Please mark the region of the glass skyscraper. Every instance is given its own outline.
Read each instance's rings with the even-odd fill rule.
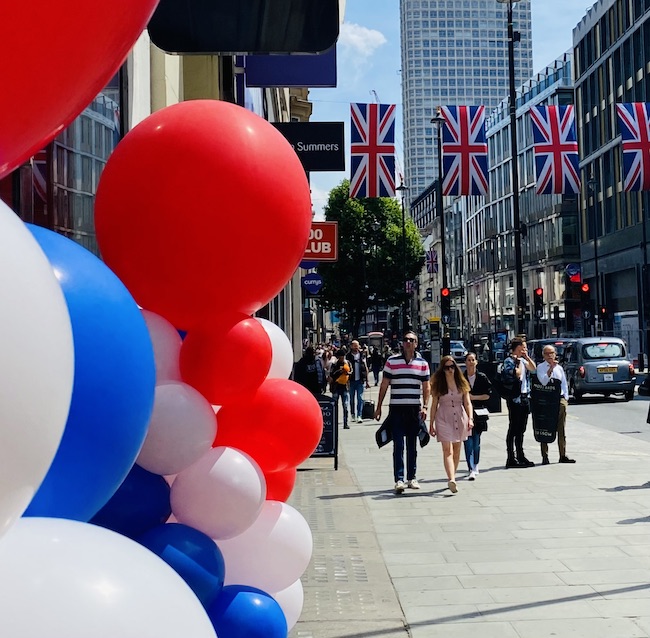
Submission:
[[[485,105],[487,115],[508,95],[508,56],[507,5],[493,0],[401,0],[400,5],[405,183],[409,188],[409,199],[413,200],[427,188],[437,176],[434,126],[430,122],[438,106],[461,105]],[[531,0],[513,1],[513,29],[520,34],[521,40],[515,43],[515,85],[519,86],[532,76]]]

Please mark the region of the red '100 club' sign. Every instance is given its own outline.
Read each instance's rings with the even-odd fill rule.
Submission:
[[[307,261],[337,261],[338,257],[338,222],[312,222],[309,238],[303,259]]]

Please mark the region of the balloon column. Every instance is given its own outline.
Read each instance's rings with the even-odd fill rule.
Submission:
[[[285,287],[301,260],[311,224],[310,189],[301,165],[290,145],[268,122],[239,107],[218,101],[196,100],[161,109],[124,137],[104,168],[96,199],[96,231],[104,263],[68,239],[41,228],[27,227],[0,202],[0,328],[4,337],[0,369],[0,633],[14,638],[112,636],[147,638],[187,635],[193,638],[283,637],[297,620],[303,601],[299,578],[311,556],[311,530],[298,512],[284,503],[294,484],[297,466],[316,447],[323,427],[314,397],[289,380],[293,355],[285,334],[271,322],[250,317]],[[0,115],[0,179],[51,140],[82,111],[117,70],[153,12],[157,0],[134,0],[120,5],[79,0],[34,0],[4,4],[0,32],[7,58]]]
[[[0,542],[0,635],[28,638],[44,635],[150,637],[190,635],[194,638],[284,637],[300,615],[303,597],[300,578],[312,555],[312,536],[304,517],[286,503],[296,479],[296,468],[317,446],[323,429],[320,408],[311,394],[288,379],[293,361],[291,343],[276,324],[250,316],[282,290],[301,260],[311,224],[310,191],[302,166],[288,143],[269,123],[238,106],[200,99],[159,110],[126,135],[106,164],[96,199],[97,237],[105,263],[66,237],[22,222],[0,203],[0,293],[9,312],[0,312],[0,327],[6,337],[0,367],[0,535],[25,513]],[[91,29],[69,40],[84,44],[69,54],[81,73],[84,59],[103,58],[97,76],[82,83],[75,98],[53,106],[61,123],[71,117],[111,66],[99,53],[109,40],[119,59],[124,47]],[[50,129],[26,125],[5,127],[5,135],[27,130],[33,135],[0,143],[0,174],[51,135]],[[134,0],[126,11],[93,14],[108,34],[119,14],[123,41],[130,41],[155,2]],[[0,115],[23,104],[20,90],[0,99]],[[81,0],[62,0],[76,19],[90,11]],[[19,9],[9,9],[10,19],[19,17]],[[29,612],[37,598],[39,614]]]
[[[291,344],[280,328],[267,320],[250,317],[284,287],[302,259],[311,223],[310,191],[301,165],[287,141],[267,122],[242,108],[226,103],[196,99],[160,110],[127,134],[108,161],[101,178],[96,201],[97,240],[106,263],[120,277],[142,308],[153,346],[156,368],[156,386],[152,417],[137,463],[144,475],[128,477],[129,491],[121,489],[93,520],[137,539],[174,568],[200,599],[220,638],[247,636],[284,637],[299,617],[303,595],[300,578],[311,557],[312,536],[304,517],[284,502],[290,495],[296,476],[296,467],[312,453],[321,438],[322,416],[314,396],[288,379],[294,362]],[[155,525],[138,535],[143,523],[136,504],[155,488],[162,500],[147,519],[152,523],[171,511],[167,524]],[[168,476],[169,494],[161,492],[149,476]],[[118,513],[131,510],[133,525]]]

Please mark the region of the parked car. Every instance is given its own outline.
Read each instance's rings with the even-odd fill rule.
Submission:
[[[636,385],[635,369],[629,357],[626,346],[623,340],[613,337],[591,337],[573,340],[565,346],[562,363],[566,373],[570,394],[578,402],[585,393],[601,394],[607,397],[613,394],[623,394],[627,402],[633,398]]]
[[[564,356],[566,346],[576,339],[564,338],[556,338],[554,339],[549,338],[545,339],[531,340],[527,342],[528,350],[529,354],[537,365],[543,361],[543,348],[548,345],[552,345],[555,348],[558,360],[561,360]]]
[[[464,363],[467,355],[467,349],[462,341],[456,341],[452,340],[450,343],[450,349],[451,355],[457,363]]]

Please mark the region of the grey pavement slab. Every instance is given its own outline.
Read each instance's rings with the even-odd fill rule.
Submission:
[[[303,578],[305,602],[302,618],[290,634],[291,638],[378,638],[398,636],[417,638],[582,638],[650,638],[650,443],[570,420],[569,449],[577,464],[504,470],[506,419],[504,415],[491,415],[488,432],[483,435],[481,473],[476,481],[468,482],[462,458],[457,480],[460,491],[454,496],[447,490],[439,445],[434,440],[418,454],[418,476],[423,489],[393,495],[391,448],[377,449],[373,440],[377,424],[368,421],[341,432],[340,470],[334,473],[330,459],[309,459],[299,477],[291,503],[304,514],[312,528],[315,544],[313,561]],[[528,428],[525,451],[531,460],[539,461],[539,447]]]

